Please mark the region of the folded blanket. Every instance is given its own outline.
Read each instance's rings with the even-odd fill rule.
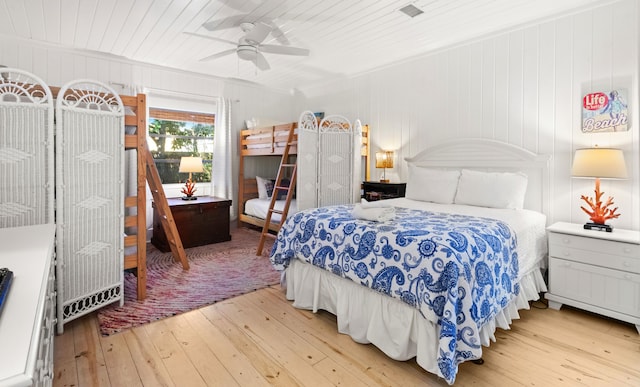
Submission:
[[[388,202],[384,200],[370,201],[365,200],[367,199],[361,199],[361,204],[362,208],[366,209],[371,208],[388,208],[393,206]]]
[[[381,208],[363,208],[361,204],[356,204],[352,212],[352,216],[358,219],[381,222],[387,221],[393,219],[395,216],[395,208],[391,207]]]

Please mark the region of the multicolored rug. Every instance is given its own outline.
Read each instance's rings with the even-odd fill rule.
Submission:
[[[179,262],[175,261],[171,253],[162,253],[149,243],[147,247],[147,298],[141,302],[136,299],[136,277],[131,273],[125,273],[125,304],[120,308],[117,303],[103,308],[98,312],[101,334],[107,336],[143,324],[182,313],[275,284],[280,282],[280,273],[274,270],[268,258],[273,241],[268,238],[261,257],[254,255],[261,232],[242,228],[232,228],[232,241],[185,249],[191,268],[185,271]]]

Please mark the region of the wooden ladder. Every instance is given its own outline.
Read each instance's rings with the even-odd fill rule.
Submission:
[[[162,227],[166,236],[175,260],[181,262],[184,270],[188,270],[190,267],[171,211],[169,207],[155,162],[150,152],[146,145],[140,147],[146,159],[147,169],[147,180],[155,203],[156,209],[160,217]]]
[[[257,250],[256,255],[261,257],[266,237],[276,238],[276,235],[269,233],[272,215],[274,213],[282,215],[279,223],[274,224],[276,231],[280,230],[282,223],[286,220],[295,189],[297,173],[297,163],[289,164],[289,154],[291,146],[298,145],[293,141],[296,125],[291,124],[289,133],[282,157],[271,198],[270,204],[262,231]],[[277,210],[274,208],[280,191],[287,192],[285,204],[282,210]],[[283,186],[282,181],[284,177],[286,169],[291,169],[291,175],[289,186]]]

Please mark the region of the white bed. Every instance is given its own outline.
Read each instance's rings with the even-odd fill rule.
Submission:
[[[548,205],[548,157],[534,154],[521,148],[490,140],[467,139],[446,143],[426,150],[407,160],[410,166],[455,170],[469,168],[485,172],[496,171],[521,172],[527,174],[528,180],[523,210],[503,209],[491,209],[475,206],[455,204],[438,204],[401,198],[389,201],[395,206],[441,213],[452,213],[488,217],[508,223],[517,235],[518,270],[517,279],[518,292],[504,308],[477,330],[477,347],[488,346],[495,338],[494,333],[496,328],[508,329],[513,319],[519,318],[517,310],[529,307],[528,301],[538,299],[539,293],[547,290],[540,269],[546,266],[547,247],[545,229]],[[297,254],[283,273],[282,281],[288,299],[293,300],[293,306],[314,311],[324,309],[336,315],[340,332],[348,334],[357,342],[374,344],[391,358],[398,360],[406,360],[415,357],[418,364],[426,370],[442,377],[449,383],[454,383],[458,364],[451,373],[444,375],[438,362],[442,349],[438,344],[442,329],[431,316],[423,317],[424,313],[400,300],[362,286],[352,279],[342,278],[325,269],[306,263]],[[466,360],[478,359],[477,353]]]
[[[546,216],[539,212],[525,209],[521,210],[502,209],[452,204],[448,205],[414,200],[404,198],[388,199],[389,204],[395,207],[399,207],[416,209],[441,213],[453,213],[498,219],[508,223],[516,231],[518,238],[517,250],[519,258],[520,278],[531,270],[536,264],[546,269],[546,259],[548,251],[546,232]]]

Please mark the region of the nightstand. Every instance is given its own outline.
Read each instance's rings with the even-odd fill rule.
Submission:
[[[406,183],[388,183],[372,181],[366,181],[362,183],[363,195],[362,197],[369,201],[396,198],[405,196],[406,187]]]
[[[558,310],[564,304],[573,306],[634,324],[640,334],[640,232],[620,229],[615,229],[611,232],[585,230],[581,224],[559,222],[548,227],[549,253],[549,291],[545,296],[549,301],[549,307]]]

